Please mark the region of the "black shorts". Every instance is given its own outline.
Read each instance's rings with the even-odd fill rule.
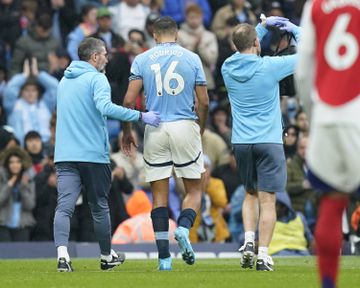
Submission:
[[[252,193],[257,191],[274,192],[285,192],[287,177],[287,171],[286,162],[283,145],[281,144],[264,143],[266,144],[233,144],[234,154],[236,159],[238,172],[242,182],[244,184],[246,191]]]

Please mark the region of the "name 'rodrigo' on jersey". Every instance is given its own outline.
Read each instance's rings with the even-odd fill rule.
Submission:
[[[206,86],[206,80],[202,65],[199,56],[175,43],[161,43],[136,57],[132,63],[131,70],[130,81],[138,79],[143,79],[144,91],[146,99],[146,109],[149,111],[155,111],[161,113],[161,122],[167,122],[188,119],[197,119],[195,108],[195,86]]]

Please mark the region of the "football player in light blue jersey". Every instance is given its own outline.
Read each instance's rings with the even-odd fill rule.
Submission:
[[[168,234],[169,224],[168,206],[169,178],[174,170],[177,176],[182,177],[187,195],[183,202],[181,214],[178,219],[178,227],[174,233],[182,254],[183,260],[190,265],[195,263],[195,255],[189,240],[189,230],[193,225],[197,212],[200,207],[202,189],[201,178],[204,171],[203,156],[201,141],[201,134],[203,133],[207,117],[209,103],[204,73],[200,59],[197,55],[181,47],[176,43],[177,33],[177,24],[171,17],[161,17],[154,24],[154,38],[157,45],[151,49],[137,56],[132,64],[129,87],[124,100],[124,107],[134,107],[136,97],[140,92],[143,86],[146,98],[146,109],[160,113],[161,123],[158,129],[152,129],[148,124],[145,129],[144,144],[144,154],[146,181],[150,182],[153,195],[153,209],[151,215],[159,256],[159,270],[171,270],[171,259],[169,249],[169,238]],[[125,123],[122,144],[124,152],[128,154],[134,141],[130,132],[130,126]]]
[[[195,120],[198,118],[195,111],[195,86],[199,86],[206,87],[206,81],[201,62],[199,56],[180,46],[175,42],[166,42],[164,43],[158,43],[155,47],[136,57],[132,65],[130,80],[142,79],[144,87],[146,102],[146,108],[150,111],[156,111],[160,113],[162,122],[166,122],[189,119]]]

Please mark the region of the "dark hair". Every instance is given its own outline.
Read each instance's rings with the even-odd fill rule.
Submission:
[[[295,119],[297,122],[298,117],[299,119],[300,114],[304,113],[306,115],[305,111],[301,108],[300,108],[295,115]]]
[[[155,12],[152,12],[147,16],[146,21],[146,26],[151,25],[153,25],[155,21],[161,17],[159,13]]]
[[[50,15],[48,14],[41,14],[40,16],[36,18],[35,22],[37,26],[41,27],[43,30],[48,31],[52,26],[52,19]]]
[[[25,144],[27,140],[34,139],[41,139],[41,135],[36,131],[32,130],[33,131],[29,131],[28,134],[27,132],[24,138],[24,139]]]
[[[103,40],[97,38],[91,37],[86,37],[80,44],[78,48],[78,55],[80,60],[84,61],[88,61],[93,53],[100,53],[102,48],[106,46]]]
[[[94,4],[87,4],[83,6],[81,10],[81,19],[83,20],[84,17],[87,16],[90,11],[94,9],[98,9],[97,8]]]
[[[38,82],[37,78],[36,78],[32,76],[28,77],[25,83],[21,86],[20,95],[21,96],[22,91],[28,86],[35,86],[38,91],[38,102],[42,97],[43,92],[44,94],[44,89],[40,83]]]
[[[287,125],[284,129],[284,133],[288,133],[290,129],[294,129],[296,134],[296,137],[298,137],[300,132],[300,130],[298,126],[293,124],[291,124]]]
[[[130,39],[130,35],[133,33],[137,33],[141,35],[143,43],[144,42],[146,41],[146,37],[144,32],[142,30],[136,29],[135,28],[130,30],[129,30],[128,34],[128,38]]]
[[[10,170],[10,165],[9,167],[10,162],[10,158],[15,156],[15,157],[19,158],[22,163],[22,166],[24,166],[23,164],[23,160],[20,154],[15,152],[9,154],[7,158],[5,159],[4,164],[4,168],[6,169],[9,179],[13,176]],[[22,167],[22,169],[19,174],[16,181],[19,181],[21,178],[24,171],[24,167]]]
[[[241,52],[249,48],[253,47],[255,42],[257,38],[257,34],[255,28],[251,25],[247,23],[242,23],[237,26],[234,30],[232,35],[232,39],[238,51]]]
[[[9,178],[9,180],[12,175],[9,165],[10,163],[10,158],[14,156],[19,158],[20,159],[22,164],[22,168],[19,175],[18,174],[17,181],[19,181],[20,180],[25,170],[31,166],[31,159],[28,153],[24,150],[18,147],[14,147],[6,150],[5,149],[3,161],[3,166],[7,172]]]
[[[178,28],[177,24],[174,20],[174,19],[168,16],[164,16],[166,17],[161,17],[154,22],[154,27],[153,25],[154,33],[155,33],[159,35],[175,35],[178,30]]]
[[[229,27],[234,27],[240,24],[240,22],[236,16],[232,16],[234,17],[231,17],[227,19],[226,20],[226,26]]]

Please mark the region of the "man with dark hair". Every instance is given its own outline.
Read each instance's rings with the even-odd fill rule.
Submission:
[[[161,125],[157,128],[146,126],[144,140],[144,154],[146,181],[150,182],[153,195],[153,209],[151,213],[152,222],[159,254],[159,270],[172,270],[169,248],[169,220],[168,209],[169,179],[174,169],[177,176],[182,177],[187,195],[183,202],[182,210],[178,219],[178,227],[175,232],[175,238],[178,242],[184,261],[191,266],[195,261],[195,255],[189,240],[189,230],[193,225],[197,212],[200,207],[202,189],[201,180],[204,169],[201,136],[204,130],[207,117],[209,101],[206,86],[206,81],[200,58],[195,54],[181,47],[176,43],[177,35],[177,24],[171,17],[162,17],[154,22],[154,38],[157,45],[136,57],[132,65],[129,87],[123,103],[127,107],[134,107],[136,98],[144,85],[147,109],[160,112],[161,118]],[[135,144],[129,125],[124,127],[123,148],[125,153],[129,153],[131,144]],[[197,100],[197,112],[195,106],[195,96]]]
[[[94,38],[87,38],[79,44],[79,53],[80,61],[73,61],[66,70],[62,79],[59,84],[57,98],[57,112],[55,158],[57,177],[58,200],[54,222],[54,236],[58,254],[58,271],[73,272],[67,248],[68,244],[71,217],[83,184],[94,221],[94,231],[100,246],[101,254],[101,270],[108,270],[122,263],[125,260],[111,249],[111,228],[109,212],[108,199],[111,183],[111,176],[108,133],[106,123],[107,117],[125,121],[142,121],[151,125],[158,126],[160,121],[158,114],[153,112],[144,113],[115,105],[111,101],[111,95],[110,86],[103,72],[108,61],[105,44],[102,40]]]
[[[232,142],[241,180],[246,190],[246,195],[243,204],[243,219],[245,234],[245,244],[239,249],[242,254],[241,263],[243,268],[252,268],[254,261],[254,251],[255,232],[258,225],[259,232],[259,250],[256,266],[257,270],[273,271],[273,262],[268,253],[268,247],[271,240],[276,219],[275,200],[275,192],[284,192],[286,183],[286,166],[282,138],[282,128],[279,89],[279,81],[294,72],[295,67],[296,55],[280,57],[259,57],[261,50],[260,41],[267,32],[266,26],[277,26],[281,29],[293,33],[295,37],[299,38],[299,28],[283,17],[263,17],[262,23],[254,27],[248,24],[241,24],[235,28],[232,38],[237,52],[227,59],[222,66],[222,72],[230,101],[233,119]]]

